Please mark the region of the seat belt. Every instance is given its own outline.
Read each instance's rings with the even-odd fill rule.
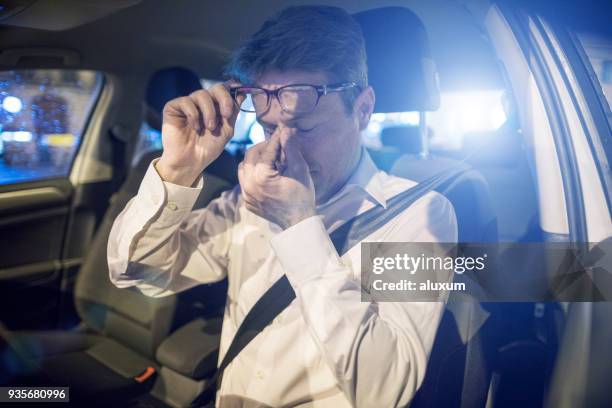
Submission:
[[[204,389],[191,403],[191,408],[214,407],[216,392],[224,371],[237,355],[297,297],[287,277],[283,274],[264,294],[254,305],[248,313],[239,327],[220,365],[208,384]],[[420,198],[440,185],[454,179],[466,171],[462,167],[441,172],[406,190],[394,196],[388,200],[386,209],[378,205],[350,219],[330,234],[330,238],[339,255],[343,255],[360,242],[389,222]]]

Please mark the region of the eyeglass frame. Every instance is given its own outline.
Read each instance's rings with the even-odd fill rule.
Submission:
[[[320,98],[325,95],[332,92],[341,92],[355,87],[360,88],[355,82],[343,82],[339,83],[322,85],[316,85],[299,83],[286,85],[278,88],[274,90],[270,90],[255,86],[242,86],[230,88],[229,92],[235,104],[240,111],[248,113],[255,113],[258,111],[246,111],[241,108],[236,99],[238,90],[247,88],[261,90],[266,94],[267,100],[265,111],[270,107],[271,96],[275,97],[281,108],[284,112],[293,113],[284,109],[278,95],[282,90],[290,87],[307,86],[314,88],[317,93],[317,99],[310,111],[297,112],[300,113],[308,113],[313,111],[318,105]]]

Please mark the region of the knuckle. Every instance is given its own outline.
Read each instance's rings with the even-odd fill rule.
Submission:
[[[266,142],[263,142],[252,146],[252,148],[248,150],[254,152],[251,154],[255,155],[258,155],[262,153],[266,148]]]
[[[219,83],[210,87],[209,90],[216,93],[223,94],[228,93],[227,89],[224,85],[223,83]]]
[[[164,104],[163,112],[166,112],[171,109],[181,104],[181,97],[170,100]]]
[[[189,96],[192,98],[196,99],[198,98],[205,97],[207,93],[207,91],[203,89],[198,89],[190,94]]]

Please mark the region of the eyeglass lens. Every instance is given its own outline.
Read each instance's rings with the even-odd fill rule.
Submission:
[[[289,113],[293,113],[308,112],[314,109],[318,100],[318,94],[316,89],[311,86],[296,86],[281,89],[278,93],[278,99],[283,110]],[[268,95],[262,90],[254,88],[248,88],[240,91],[238,94],[246,98],[240,107],[241,110],[248,112],[256,112],[260,113],[265,111],[268,107]]]

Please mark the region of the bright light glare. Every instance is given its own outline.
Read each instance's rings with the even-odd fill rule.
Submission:
[[[265,134],[263,128],[258,122],[254,122],[251,129],[249,134],[251,142],[254,144],[257,144],[264,141],[265,139]]]
[[[507,119],[506,114],[502,106],[495,106],[497,107],[493,107],[490,113],[490,117],[491,123],[494,127],[496,129],[503,125],[504,123]]]
[[[18,98],[14,96],[8,96],[3,99],[2,105],[3,109],[10,113],[15,114],[21,111],[23,107],[23,103],[22,103],[21,99]]]
[[[483,118],[483,112],[476,106],[468,106],[470,105],[461,107],[460,111],[461,125],[464,130],[475,130],[481,127],[485,118]]]
[[[14,131],[16,132],[8,131],[4,131],[6,132],[2,132],[1,137],[4,142],[30,142],[32,139],[32,133],[27,131]]]
[[[490,90],[488,91],[458,92],[442,93],[440,109],[434,112],[428,113],[428,124],[433,130],[432,144],[445,148],[457,149],[461,147],[464,134],[472,132],[489,132],[493,134],[507,119],[502,103],[503,90]]]
[[[371,119],[370,123],[385,123],[386,125],[391,124],[395,125],[416,126],[419,124],[419,112],[395,112],[393,113],[375,113],[371,115]]]
[[[382,130],[382,126],[379,122],[373,121],[371,121],[368,123],[367,130],[371,133],[379,134]]]

